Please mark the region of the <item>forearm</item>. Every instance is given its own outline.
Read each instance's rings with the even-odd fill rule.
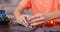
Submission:
[[[15,9],[13,13],[16,19],[19,18],[19,17],[23,11],[21,11],[25,9],[25,6],[28,2],[28,0],[22,0],[19,4],[17,8]]]
[[[52,19],[59,18],[60,16],[60,11],[56,11],[56,12],[49,13],[48,12],[47,17],[49,20]]]
[[[16,19],[20,17],[21,13],[22,13],[23,7],[17,7],[14,11],[13,13],[15,18],[16,18]]]
[[[15,19],[20,18],[18,17],[22,14],[20,12],[16,11],[13,12]]]

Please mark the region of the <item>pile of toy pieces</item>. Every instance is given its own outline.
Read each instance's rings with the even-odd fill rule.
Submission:
[[[49,27],[56,28],[60,28],[60,22],[59,21],[55,21],[51,20],[49,21],[45,24],[41,24],[43,25],[37,27],[41,28],[51,28]]]

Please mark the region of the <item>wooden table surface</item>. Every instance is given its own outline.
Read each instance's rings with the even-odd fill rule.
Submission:
[[[22,30],[14,30],[8,28],[12,28],[10,26],[12,25],[8,25],[2,24],[0,26],[0,32],[22,32]]]
[[[19,25],[13,24],[9,23],[11,24],[5,25],[7,24],[0,24],[0,32],[35,32],[35,30],[30,30],[26,28]],[[40,32],[44,30],[47,31],[48,31],[52,30],[55,31],[59,30],[59,32],[60,32],[60,28],[59,29],[55,28],[57,29],[51,28],[43,28],[45,29],[38,28],[40,29],[36,32]],[[49,29],[50,30],[48,30],[48,29]]]
[[[24,30],[26,31],[22,30],[22,28],[20,28],[17,26],[11,24],[5,25],[7,24],[0,24],[0,32],[28,32],[28,31]],[[30,30],[29,32],[32,32]],[[20,31],[20,29],[21,29],[21,30]]]

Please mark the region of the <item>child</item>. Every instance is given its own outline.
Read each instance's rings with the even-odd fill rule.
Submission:
[[[60,18],[59,17],[60,17],[60,11],[59,11],[60,10],[60,0],[21,0],[21,2],[19,4],[18,7],[15,9],[15,11],[14,11],[14,15],[16,19],[18,24],[19,23],[22,24],[23,26],[28,27],[29,24],[28,24],[28,22],[25,20],[25,17],[29,18],[29,20],[31,20],[30,22],[33,22],[33,21],[40,21],[41,20],[41,21],[47,21],[52,19],[54,19],[54,21],[60,21]],[[27,9],[27,10],[29,9],[32,8],[32,14],[34,15],[31,18],[29,18],[29,15],[22,15],[21,13],[23,12],[24,9]],[[39,17],[43,17],[44,19],[41,19]],[[38,24],[34,24],[37,25],[40,24],[39,22]],[[41,14],[42,16],[39,15]],[[33,27],[34,25],[32,25]],[[36,18],[37,17],[37,18]],[[35,18],[35,19],[34,18]],[[32,20],[31,19],[32,19]]]

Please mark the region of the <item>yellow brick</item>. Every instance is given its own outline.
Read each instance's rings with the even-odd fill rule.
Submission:
[[[53,24],[55,22],[52,20],[50,20],[49,23]]]

